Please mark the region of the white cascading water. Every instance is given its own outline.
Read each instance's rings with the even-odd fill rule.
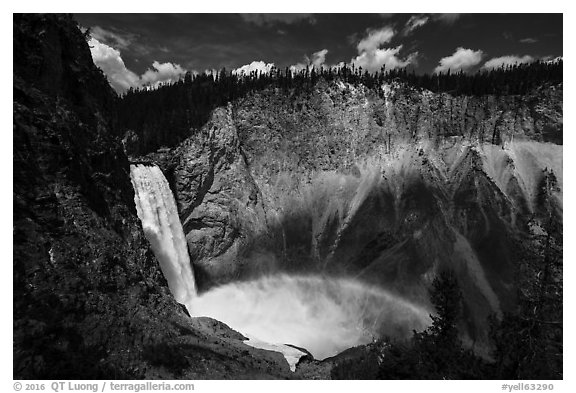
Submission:
[[[231,326],[250,337],[249,345],[262,347],[259,342],[290,344],[307,349],[317,360],[333,356],[348,348],[367,343],[383,335],[399,338],[411,335],[413,329],[421,330],[430,324],[429,311],[379,288],[373,287],[352,279],[277,274],[272,276],[265,276],[253,281],[231,283],[215,288],[193,300],[193,308],[198,315],[210,316]]]
[[[321,276],[291,276],[283,274],[261,277],[252,281],[236,282],[216,287],[197,297],[192,268],[190,262],[185,238],[172,193],[162,171],[157,166],[131,165],[131,177],[134,188],[137,211],[145,233],[159,262],[163,273],[176,300],[186,306],[192,316],[208,316],[223,322],[248,337],[246,344],[259,348],[273,350],[283,353],[293,372],[298,361],[305,353],[284,344],[290,344],[307,349],[317,359],[323,359],[335,355],[348,348],[367,343],[383,335],[398,337],[410,335],[413,329],[419,330],[425,328],[430,322],[428,309],[409,302],[380,288],[372,287],[353,279],[345,278],[329,278]]]
[[[195,281],[188,253],[186,240],[178,214],[174,198],[168,183],[161,170],[156,166],[150,166],[138,164],[130,166],[131,179],[135,193],[135,202],[138,216],[141,221],[144,232],[151,245],[153,251],[159,261],[161,269],[167,281],[172,294],[178,302],[187,306],[190,312],[189,306],[196,293]]]

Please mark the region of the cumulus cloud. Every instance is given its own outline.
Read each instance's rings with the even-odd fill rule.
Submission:
[[[395,33],[391,27],[384,27],[384,28],[373,30],[368,30],[368,35],[364,38],[357,44],[357,48],[359,53],[373,51],[379,48],[380,46],[390,42],[390,40],[394,37]]]
[[[306,13],[244,13],[240,15],[244,21],[248,22],[253,23],[260,26],[266,25],[270,25],[276,23],[293,24],[301,21],[305,21],[312,24],[317,23],[313,15],[314,14]]]
[[[154,61],[151,68],[140,76],[127,68],[122,60],[120,51],[100,42],[95,38],[89,40],[89,44],[94,64],[100,68],[107,77],[114,90],[120,94],[124,93],[129,89],[147,86],[156,87],[162,83],[168,83],[175,82],[181,78],[187,71],[179,65],[171,63],[161,63]]]
[[[102,70],[107,77],[112,87],[119,93],[123,93],[131,87],[138,87],[139,79],[138,75],[126,68],[119,51],[105,44],[101,43],[96,38],[92,38],[88,41],[95,65],[102,69]]]
[[[156,87],[163,83],[171,83],[176,82],[185,75],[186,71],[178,64],[168,62],[164,63],[159,63],[158,61],[154,61],[151,68],[146,71],[140,78],[140,84],[143,86],[147,86]]]
[[[309,65],[309,64],[302,62],[303,63],[298,63],[290,66],[289,69],[294,73],[296,73],[302,70],[307,68]]]
[[[298,63],[290,66],[291,71],[297,72],[308,67],[314,67],[318,69],[324,65],[326,60],[326,56],[328,52],[327,48],[313,53],[311,59],[307,56],[304,57],[304,62]]]
[[[327,49],[323,49],[319,51],[314,53],[313,53],[311,61],[313,66],[318,67],[322,66],[325,62],[328,51]]]
[[[244,65],[232,71],[233,74],[242,75],[249,75],[252,71],[256,71],[258,73],[262,72],[263,73],[268,73],[275,67],[274,63],[266,63],[263,61],[254,61],[249,64]]]
[[[507,56],[503,56],[491,59],[486,62],[483,67],[485,69],[492,69],[499,68],[502,66],[527,63],[534,61],[534,57],[527,55],[521,57],[514,55],[509,55]]]
[[[406,36],[410,34],[415,30],[423,26],[428,22],[430,18],[428,16],[424,15],[415,15],[410,17],[410,18],[407,22],[405,27],[402,33]]]
[[[544,62],[549,64],[558,62],[563,60],[563,57],[561,56],[554,57],[552,56],[546,56],[541,59]]]
[[[475,51],[471,49],[467,49],[462,47],[458,47],[455,52],[451,55],[443,58],[439,61],[439,65],[435,68],[434,72],[445,72],[449,70],[454,71],[465,71],[470,68],[480,63],[484,54],[482,50]]]
[[[333,66],[330,67],[332,67],[336,70],[340,70],[341,69],[345,66],[346,66],[346,63],[343,61],[340,62]]]
[[[418,53],[416,52],[412,53],[403,59],[398,56],[401,49],[402,49],[402,45],[392,48],[377,49],[372,52],[363,52],[351,61],[356,67],[360,67],[371,72],[379,71],[383,65],[387,69],[402,68],[415,63],[417,58]]]
[[[392,69],[406,66],[415,63],[417,58],[418,53],[416,52],[410,54],[404,58],[399,57],[399,53],[402,49],[402,45],[390,48],[384,48],[383,46],[391,41],[395,34],[394,30],[387,26],[380,29],[368,31],[368,35],[357,44],[358,56],[352,59],[351,63],[357,67],[361,67],[365,70],[372,72],[379,71],[383,65],[388,69]]]

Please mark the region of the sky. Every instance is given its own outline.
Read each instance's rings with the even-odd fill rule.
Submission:
[[[121,94],[129,88],[176,81],[188,71],[196,72],[224,69],[239,73],[255,70],[267,71],[273,66],[283,69],[287,67],[297,70],[307,66],[335,66],[344,62],[369,71],[406,67],[420,73],[444,72],[448,70],[470,72],[509,64],[552,59],[563,55],[563,14],[557,14],[291,14],[239,14],[214,13],[210,14],[75,14],[81,28],[90,28],[92,38],[89,42],[95,63],[104,71],[115,90]]]

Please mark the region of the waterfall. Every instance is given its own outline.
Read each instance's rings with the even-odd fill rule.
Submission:
[[[188,308],[190,315],[211,317],[228,324],[249,338],[245,343],[250,346],[280,352],[285,356],[291,370],[295,371],[297,362],[305,353],[287,344],[306,348],[319,360],[335,355],[348,348],[367,343],[382,335],[399,338],[411,336],[413,329],[423,329],[430,323],[429,312],[425,307],[410,302],[383,289],[372,287],[350,278],[332,278],[317,276],[290,276],[282,273],[260,277],[251,281],[234,282],[216,287],[197,297],[192,268],[188,254],[186,241],[173,196],[166,179],[158,167],[138,164],[130,167],[138,216],[174,297]],[[361,201],[367,195],[368,185],[361,182],[347,213],[354,216]]]
[[[161,269],[168,283],[171,292],[178,302],[188,306],[196,295],[196,290],[193,272],[188,253],[186,240],[178,214],[174,198],[168,183],[161,170],[156,166],[150,166],[138,164],[130,166],[131,179],[135,193],[135,202],[138,216],[141,221],[144,232],[151,245],[153,251],[159,261]]]

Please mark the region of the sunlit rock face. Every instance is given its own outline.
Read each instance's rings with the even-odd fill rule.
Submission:
[[[412,89],[398,84],[384,85],[379,93],[351,85],[320,82],[310,93],[292,98],[278,91],[263,91],[216,110],[205,128],[172,151],[170,178],[200,288],[274,274],[320,274],[332,277],[350,277],[392,292],[423,307],[428,304],[427,288],[438,270],[447,266],[456,273],[464,295],[464,330],[472,342],[487,339],[486,317],[509,310],[515,306],[514,272],[518,262],[517,245],[529,230],[529,219],[541,219],[545,214],[538,196],[542,182],[552,174],[559,181],[553,208],[562,217],[562,87],[543,88],[523,97],[457,97]]]
[[[260,192],[250,173],[242,151],[236,130],[231,120],[231,108],[215,110],[212,120],[196,138],[185,141],[177,150],[175,159],[178,164],[171,172],[178,209],[186,237],[192,261],[196,261],[196,273],[205,284],[224,282],[238,274],[237,255],[245,239],[243,233],[252,232],[267,233],[266,216],[262,203]]]

